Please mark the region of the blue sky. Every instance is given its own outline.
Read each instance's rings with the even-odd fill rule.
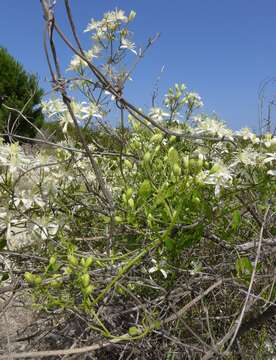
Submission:
[[[276,0],[270,0],[159,0],[71,0],[72,8],[78,29],[83,30],[91,18],[99,18],[103,12],[117,7],[127,11],[134,9],[138,15],[132,27],[137,44],[144,44],[149,37],[160,31],[161,36],[157,43],[153,46],[139,66],[133,78],[134,80],[127,89],[126,97],[140,106],[149,107],[154,84],[164,64],[165,70],[162,75],[160,85],[160,94],[164,94],[169,86],[177,82],[185,82],[190,89],[199,93],[202,97],[205,105],[204,111],[210,114],[213,110],[234,129],[246,126],[258,129],[258,90],[261,82],[265,79],[276,75]],[[43,21],[39,0],[0,0],[0,45],[5,47],[29,72],[38,73],[42,87],[47,88],[48,69],[44,57],[42,43]],[[57,18],[62,28],[68,29],[63,10],[63,0],[57,0]],[[71,58],[70,52],[61,46],[59,55],[65,67]],[[89,47],[89,35],[80,33],[85,45]],[[268,94],[272,96],[276,86],[270,88]]]

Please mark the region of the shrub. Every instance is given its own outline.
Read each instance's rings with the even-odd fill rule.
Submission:
[[[5,48],[1,47],[0,50],[0,95],[4,97],[4,104],[0,108],[0,131],[3,133],[9,133],[27,137],[34,137],[37,131],[34,125],[39,128],[41,127],[43,120],[40,103],[43,92],[39,87],[36,76],[28,74],[18,62],[9,54]]]
[[[97,343],[78,352],[95,350],[97,358],[119,359],[134,356],[143,359],[167,359],[214,358],[222,354],[234,359],[238,352],[234,349],[235,339],[241,339],[239,351],[253,358],[260,343],[262,357],[272,334],[267,326],[260,341],[255,332],[268,318],[273,325],[274,308],[268,307],[268,312],[262,310],[262,305],[274,302],[275,294],[273,253],[268,250],[275,237],[275,140],[272,134],[258,136],[248,129],[234,132],[218,119],[205,115],[193,115],[202,104],[201,98],[182,84],[176,84],[168,90],[162,106],[142,111],[126,101],[116,82],[126,75],[115,71],[126,50],[137,51],[127,36],[129,23],[134,17],[134,11],[127,16],[120,9],[104,14],[103,20],[91,22],[88,27],[95,41],[92,52],[81,52],[70,64],[78,77],[76,88],[87,96],[87,102],[77,102],[65,87],[61,88],[61,97],[44,102],[43,108],[47,116],[60,124],[65,139],[50,149],[42,149],[35,155],[26,155],[19,145],[1,145],[1,190],[2,247],[8,250],[4,255],[19,258],[16,264],[19,274],[24,273],[23,287],[31,290],[36,307],[48,317],[43,326],[57,328],[56,323],[59,318],[59,334],[63,335],[60,345],[70,347],[76,338],[83,344],[90,340]],[[99,144],[98,133],[93,133],[89,144],[82,128],[98,122],[119,139],[118,146]],[[101,67],[107,71],[103,72],[85,57],[95,53],[96,46],[114,55]],[[121,129],[116,132],[103,122],[112,107],[117,110],[121,120]],[[7,270],[3,282],[11,281]],[[28,263],[20,261],[22,255],[29,259]],[[90,69],[92,73],[91,80],[86,72]],[[62,350],[56,350],[55,355],[62,355]],[[107,347],[116,342],[116,349]],[[72,128],[77,136],[70,134]]]

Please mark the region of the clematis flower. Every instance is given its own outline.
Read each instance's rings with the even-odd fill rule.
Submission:
[[[150,274],[155,272],[160,271],[165,279],[166,279],[168,275],[167,272],[161,267],[165,265],[164,261],[159,262],[161,263],[156,263],[158,262],[154,259],[151,259],[151,260],[154,265],[154,266],[149,269],[148,270],[148,271]]]
[[[233,134],[232,130],[228,129],[223,122],[220,121],[216,119],[209,117],[203,118],[200,116],[193,118],[197,125],[194,130],[195,133],[202,134],[206,133],[212,135],[228,138],[228,139],[233,140]]]
[[[159,121],[161,121],[165,119],[163,118],[169,117],[169,113],[164,112],[161,108],[155,107],[153,108],[151,108],[148,115],[154,120]]]
[[[89,105],[82,108],[82,112],[85,114],[82,117],[82,119],[86,119],[91,117],[102,118],[102,115],[100,111],[98,106],[96,104],[90,103]]]
[[[134,53],[136,55],[137,55],[137,51],[135,50],[135,46],[136,47],[134,43],[129,40],[125,38],[122,38],[121,41],[120,49],[127,49]]]
[[[260,142],[260,139],[250,130],[252,129],[246,128],[242,128],[241,130],[237,131],[236,130],[236,135],[240,137],[244,140],[249,140],[254,144],[256,144]]]
[[[224,164],[220,162],[219,163],[215,163],[210,171],[206,173],[205,172],[206,176],[204,180],[203,179],[204,183],[209,184],[215,185],[215,196],[219,197],[221,189],[221,188],[225,188],[232,184],[233,176],[232,172],[229,167]]]
[[[67,133],[69,124],[73,125],[74,124],[73,120],[71,116],[68,112],[65,112],[60,119],[60,122],[59,120],[61,127],[62,125],[62,131],[63,133]]]

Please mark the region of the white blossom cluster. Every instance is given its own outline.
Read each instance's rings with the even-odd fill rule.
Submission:
[[[42,102],[42,109],[44,113],[49,120],[53,118],[58,120],[61,126],[64,133],[67,133],[69,125],[74,126],[74,122],[67,108],[61,99],[50,99],[50,100]],[[92,102],[91,103],[83,102],[72,101],[71,104],[72,109],[76,118],[80,122],[80,126],[83,121],[90,119],[97,118],[101,119],[103,116],[102,111],[98,105]]]
[[[70,153],[62,148],[62,143],[57,150],[52,150],[34,149],[33,152],[27,154],[22,147],[16,143],[12,144],[4,144],[3,141],[0,146],[0,231],[6,233],[6,240],[10,249],[14,249],[29,245],[35,242],[39,242],[55,235],[60,227],[64,227],[66,220],[66,215],[61,212],[56,213],[52,210],[57,206],[59,197],[79,181],[80,177],[78,168],[82,168],[87,175],[88,180],[95,180],[90,168],[89,163],[82,155],[78,153],[74,155],[75,160],[73,165],[70,169],[67,164],[70,159]]]
[[[86,60],[75,54],[73,57],[67,70],[70,71],[78,71],[83,69],[88,66],[86,59],[91,62],[96,59],[108,48],[108,44],[112,43],[113,49],[117,41],[117,51],[128,50],[136,55],[137,55],[136,47],[135,43],[131,41],[131,34],[128,28],[129,23],[134,20],[136,14],[134,10],[130,11],[128,17],[123,10],[115,9],[114,11],[110,11],[104,14],[103,18],[100,20],[91,19],[84,32],[90,32],[93,43],[90,49],[85,52]]]

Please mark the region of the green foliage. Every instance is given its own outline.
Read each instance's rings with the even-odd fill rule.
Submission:
[[[23,68],[4,48],[0,47],[0,95],[5,97],[4,104],[21,112],[26,117],[31,124],[30,125],[18,112],[8,109],[3,106],[0,107],[0,131],[5,133],[9,125],[9,131],[21,136],[34,137],[38,131],[31,125],[32,124],[39,128],[43,125],[43,117],[40,106],[39,106],[43,92],[39,87],[36,76],[28,74]]]
[[[250,260],[246,257],[241,257],[236,260],[236,265],[235,263],[236,269],[237,277],[245,281],[248,281],[250,278],[251,274],[253,270],[253,266]]]
[[[232,228],[233,230],[237,230],[241,222],[241,215],[239,210],[235,210],[233,213]]]
[[[102,67],[106,79],[101,82],[99,74],[90,81],[85,81],[89,68],[82,58],[75,56],[69,65],[80,77],[72,87],[80,91],[89,101],[79,103],[73,98],[60,97],[43,103],[43,110],[52,122],[44,125],[56,138],[53,148],[43,147],[28,155],[19,144],[6,145],[0,142],[0,213],[3,248],[34,254],[26,266],[20,259],[15,263],[16,275],[25,273],[23,285],[30,288],[37,308],[67,324],[67,319],[82,320],[85,324],[83,338],[132,342],[131,349],[138,343],[134,353],[139,357],[140,345],[159,359],[166,353],[173,359],[175,347],[183,355],[183,346],[200,356],[207,351],[223,352],[228,344],[222,342],[235,332],[247,287],[252,276],[256,252],[251,243],[263,237],[263,247],[275,231],[276,191],[275,148],[276,138],[269,134],[259,137],[248,129],[234,132],[216,118],[205,115],[191,116],[202,103],[198,94],[187,91],[185,85],[177,84],[168,90],[163,103],[166,109],[154,107],[148,113],[129,105],[114,88],[129,77],[118,66],[128,50],[135,53],[135,44],[130,41],[129,23],[135,16],[133,11],[127,17],[123,11],[117,9],[104,15],[101,21],[92,20],[87,31],[92,31],[93,46],[87,56],[98,59],[99,54],[107,51],[107,61]],[[251,292],[258,299],[247,304],[247,316],[251,307],[262,310],[265,300],[274,298],[274,260],[272,254],[265,253],[258,260]],[[107,126],[104,121],[112,107],[118,109],[122,127],[114,129]],[[3,276],[2,283],[10,280]]]

